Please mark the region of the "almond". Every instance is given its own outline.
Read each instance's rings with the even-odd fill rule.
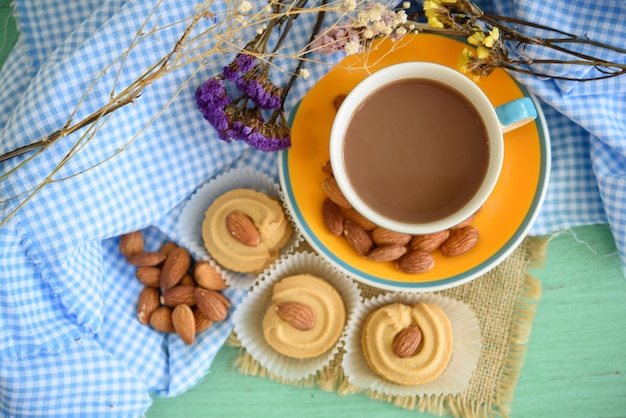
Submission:
[[[473,222],[476,215],[476,213],[469,216],[469,217],[462,221],[458,224],[452,227],[451,229],[456,229],[468,226]]]
[[[147,266],[141,266],[136,269],[135,275],[138,280],[145,285],[150,287],[159,288],[161,269],[157,267]]]
[[[181,280],[179,281],[178,285],[195,286],[196,286],[196,283],[192,276],[188,274],[185,274]]]
[[[322,208],[322,219],[324,224],[326,228],[332,235],[339,236],[343,235],[344,227],[344,219],[343,214],[339,206],[332,201],[328,197],[323,201]]]
[[[178,247],[178,246],[175,242],[169,241],[167,241],[163,243],[160,248],[159,251],[167,255],[168,254],[174,249]]]
[[[299,330],[306,331],[311,329],[315,326],[316,320],[316,315],[311,306],[303,303],[290,301],[276,303],[276,311],[278,316],[295,328]]]
[[[127,259],[136,254],[138,254],[144,251],[144,241],[142,233],[138,231],[128,233],[124,234],[120,237],[119,246],[120,251],[125,258]]]
[[[139,296],[137,308],[137,315],[140,322],[144,324],[148,324],[151,316],[154,311],[160,306],[159,297],[159,291],[152,287],[144,287]]]
[[[191,308],[185,304],[180,304],[173,309],[172,314],[172,323],[175,331],[187,345],[193,344],[195,337],[195,319]]]
[[[192,270],[192,275],[197,285],[209,290],[222,290],[227,288],[228,286],[225,280],[215,266],[211,265],[210,261],[201,260],[195,264]]]
[[[226,228],[233,238],[247,246],[256,247],[260,242],[260,235],[258,230],[251,219],[244,212],[237,210],[232,210],[226,217]]]
[[[210,320],[196,308],[193,311],[195,326],[195,332],[198,333],[202,332],[210,327],[213,323],[214,322]]]
[[[184,248],[178,247],[171,250],[167,256],[163,265],[160,278],[160,285],[161,289],[166,290],[175,286],[189,270],[191,262],[190,253]]]
[[[329,175],[322,183],[322,187],[324,191],[328,198],[341,207],[348,209],[352,207],[343,194],[340,189],[334,177]]]
[[[203,315],[204,315],[210,320],[216,322],[222,321],[227,317],[228,309],[221,298],[220,293],[212,290],[200,288],[196,288],[194,295],[197,307]]]
[[[187,285],[178,285],[169,289],[168,289],[163,292],[160,298],[160,303],[165,306],[174,308],[176,306],[181,304],[185,304],[191,306],[195,306],[195,300],[194,295],[195,287]]]
[[[411,235],[397,232],[389,230],[385,228],[379,227],[375,227],[370,233],[373,240],[375,244],[380,245],[385,245],[394,244],[405,245],[412,239]]]
[[[218,298],[219,298],[226,308],[226,309],[230,309],[232,306],[231,302],[230,301],[227,297],[226,295],[225,295],[221,292],[215,292],[215,296]]]
[[[442,244],[441,249],[443,255],[448,257],[461,255],[465,253],[475,246],[479,236],[478,230],[472,226],[465,226],[451,231],[450,237]]]
[[[418,250],[423,251],[432,252],[439,248],[446,240],[450,234],[450,230],[443,230],[435,233],[420,235],[414,235],[409,244],[409,248],[412,250]]]
[[[386,262],[393,261],[397,259],[406,254],[407,250],[406,246],[397,244],[393,244],[389,245],[385,245],[376,247],[367,254],[366,258],[373,261],[382,262]]]
[[[334,99],[333,104],[336,110],[338,110],[341,105],[347,96],[348,95],[342,94],[338,94]]]
[[[322,166],[322,170],[325,174],[329,175],[333,175],[333,172],[332,167],[330,161],[326,161]]]
[[[364,216],[354,209],[346,209],[342,212],[344,212],[344,217],[358,224],[362,228],[366,231],[371,231],[378,226],[366,218]]]
[[[354,222],[350,220],[346,220],[344,223],[344,235],[347,241],[351,247],[355,250],[358,255],[363,256],[367,255],[374,245],[372,240],[366,231]]]
[[[400,270],[406,273],[424,273],[432,269],[436,263],[434,257],[431,253],[424,251],[410,251],[396,261],[396,267]]]
[[[416,326],[409,326],[398,333],[394,338],[392,345],[392,350],[395,355],[400,358],[405,358],[413,356],[418,348],[422,338],[421,330]]]
[[[156,330],[160,332],[167,333],[174,333],[175,331],[172,321],[172,310],[167,307],[161,306],[154,311],[150,317],[150,325]]]
[[[156,266],[162,263],[166,259],[166,255],[162,253],[158,252],[148,252],[144,251],[133,255],[127,259],[128,263],[135,266]]]

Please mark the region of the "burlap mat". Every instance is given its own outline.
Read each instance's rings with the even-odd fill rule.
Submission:
[[[406,396],[387,396],[367,390],[367,395],[375,399],[387,401],[401,407],[435,414],[469,418],[476,417],[500,417],[508,415],[513,398],[513,392],[521,370],[536,308],[541,296],[541,287],[539,281],[527,273],[528,268],[539,267],[543,263],[547,239],[528,237],[510,256],[495,269],[470,283],[437,293],[465,302],[475,313],[481,326],[482,346],[480,358],[469,385],[463,393],[455,395],[443,395],[426,397]],[[341,367],[341,352],[337,355],[333,362],[316,376],[300,381],[286,381],[271,374],[242,349],[234,367],[239,371],[246,374],[266,377],[288,384],[305,387],[315,387],[345,395],[362,391],[347,382]],[[361,284],[361,293],[365,300],[383,291]],[[236,336],[232,335],[228,344],[239,346]]]

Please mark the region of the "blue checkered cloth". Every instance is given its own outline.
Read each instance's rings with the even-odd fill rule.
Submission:
[[[195,344],[187,347],[178,337],[160,334],[137,322],[135,310],[140,284],[118,250],[119,236],[128,231],[143,230],[148,249],[157,249],[164,240],[184,241],[175,227],[186,198],[206,180],[231,167],[249,165],[277,178],[277,155],[252,150],[242,143],[223,144],[195,107],[193,90],[208,77],[217,74],[232,56],[220,60],[189,65],[170,74],[146,89],[135,105],[126,106],[107,118],[91,141],[75,150],[75,156],[53,178],[57,180],[43,189],[0,229],[0,411],[7,416],[141,416],[151,404],[151,396],[176,396],[201,381],[232,327],[229,319],[200,336]],[[15,11],[21,35],[0,76],[0,153],[42,138],[65,125],[79,103],[72,120],[79,120],[100,107],[114,84],[119,91],[170,50],[179,35],[183,18],[192,15],[196,3],[185,0],[51,0],[41,1],[15,0]],[[517,76],[543,103],[552,141],[553,171],[545,202],[531,233],[544,234],[579,225],[609,223],[621,254],[626,262],[626,128],[626,77],[584,84]],[[619,45],[626,34],[621,22],[626,15],[625,3],[574,0],[564,8],[558,0],[537,1],[513,0],[491,4],[480,2],[486,9],[552,25],[568,31]],[[54,144],[23,169],[0,181],[0,214],[4,218],[54,167],[86,133],[84,129]],[[294,52],[306,42],[314,23],[314,15],[300,16],[285,46]],[[311,78],[296,82],[286,106],[292,108],[307,90],[329,67],[325,65],[310,64]],[[107,69],[131,44],[138,29],[148,19],[145,31],[157,26],[160,32],[144,37],[128,57]],[[28,155],[0,164],[0,176],[7,173]],[[227,294],[236,304],[243,295],[231,289]],[[277,68],[293,68],[293,62],[277,60]],[[276,84],[285,83],[289,73],[277,73]],[[219,14],[224,2],[217,0],[212,10]],[[340,56],[314,57],[331,62]]]

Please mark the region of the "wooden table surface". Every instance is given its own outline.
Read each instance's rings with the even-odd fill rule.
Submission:
[[[550,417],[611,418],[626,417],[626,281],[611,232],[605,224],[575,228],[555,234],[550,240],[544,267],[530,271],[542,282],[543,293],[536,315],[523,368],[515,393],[511,417]],[[238,353],[237,349],[225,346],[219,353],[203,381],[177,398],[155,398],[152,406],[147,413],[147,418],[184,417],[248,417],[271,416],[296,417],[428,417],[433,416],[399,408],[385,402],[372,400],[363,395],[342,396],[317,389],[304,389],[278,383],[264,378],[242,375],[234,370],[233,363]],[[17,37],[15,23],[11,16],[10,0],[0,0],[0,66],[4,62]]]

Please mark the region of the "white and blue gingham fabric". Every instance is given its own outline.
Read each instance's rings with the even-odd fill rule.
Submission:
[[[175,226],[185,199],[205,181],[231,166],[250,165],[277,178],[277,156],[252,150],[239,143],[221,143],[195,107],[193,93],[197,85],[229,63],[230,56],[203,66],[189,65],[157,81],[133,105],[117,110],[55,178],[66,178],[44,188],[0,230],[0,416],[141,416],[151,403],[151,395],[176,396],[203,379],[232,326],[229,319],[201,336],[193,346],[185,346],[178,337],[161,335],[136,321],[135,308],[140,285],[118,250],[119,234],[142,229],[149,249],[156,249],[165,240],[181,241]],[[101,107],[115,82],[120,89],[168,52],[180,34],[181,21],[192,14],[197,3],[186,0],[15,0],[14,5],[20,31],[20,38],[0,74],[0,153],[37,140],[62,127],[80,102],[74,121]],[[544,234],[579,225],[609,223],[622,257],[626,259],[626,77],[590,83],[558,83],[548,79],[518,76],[519,80],[542,100],[552,140],[553,171],[546,199],[531,233]],[[575,0],[564,7],[557,0],[480,2],[487,10],[549,24],[619,46],[626,34],[622,22],[626,15],[625,3]],[[82,131],[61,140],[23,169],[0,182],[0,213],[3,217],[21,201],[8,199],[33,189],[80,138]],[[144,37],[118,73],[119,66],[102,71],[129,46],[139,27],[148,19],[147,27],[163,27],[157,34]],[[297,81],[286,105],[290,109],[329,66],[309,64],[310,79]],[[286,45],[295,51],[307,41],[315,16],[300,16]],[[24,156],[0,165],[0,175],[7,174]],[[113,158],[109,157],[138,135],[129,147]],[[242,295],[234,290],[227,293],[236,303]],[[276,84],[286,81],[290,74],[278,74]],[[278,62],[277,68],[290,68],[294,62]],[[224,3],[217,0],[212,8],[218,14]],[[84,170],[107,158],[106,162],[89,171]],[[315,57],[329,62],[342,57]],[[82,96],[93,83],[90,95]]]

